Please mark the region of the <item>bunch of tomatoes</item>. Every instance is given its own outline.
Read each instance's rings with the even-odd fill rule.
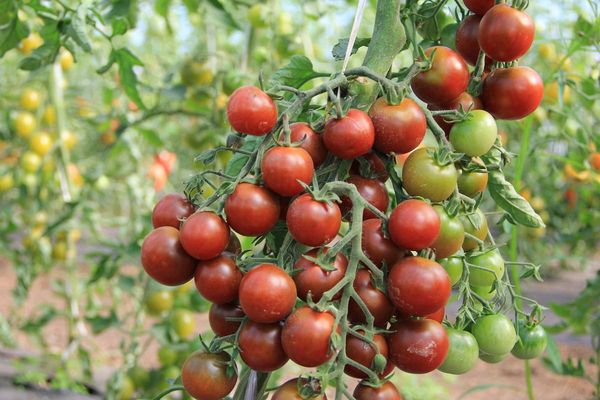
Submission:
[[[323,399],[327,384],[335,379],[338,392],[355,399],[402,399],[399,391],[388,379],[394,368],[421,375],[436,370],[461,375],[474,367],[478,359],[495,364],[511,354],[526,360],[542,354],[548,338],[536,318],[519,311],[515,323],[498,309],[508,285],[504,261],[488,230],[487,216],[478,208],[489,178],[484,156],[499,146],[496,119],[519,119],[536,110],[544,90],[538,74],[526,67],[507,66],[527,51],[533,39],[534,25],[524,12],[492,1],[465,1],[474,14],[463,21],[456,40],[459,53],[440,45],[426,50],[430,68],[416,74],[410,83],[415,96],[405,97],[396,104],[384,96],[376,100],[367,112],[350,106],[344,111],[338,99],[335,115],[323,113],[317,121],[289,123],[291,105],[280,115],[274,99],[258,87],[244,86],[232,93],[227,106],[228,121],[236,133],[229,149],[244,154],[246,165],[236,177],[216,172],[222,182],[209,201],[199,202],[195,197],[169,193],[156,204],[152,215],[153,229],[142,245],[142,265],[152,278],[165,285],[181,285],[193,279],[200,294],[212,303],[208,319],[217,339],[189,356],[180,373],[184,389],[199,400],[221,399],[233,391],[238,379],[236,357],[251,371],[267,373],[280,369],[289,361],[317,371],[291,380],[276,389],[272,399]],[[455,285],[463,304],[453,325],[447,318],[445,309]],[[467,92],[471,80],[467,63],[486,66],[481,87]],[[440,131],[434,115],[448,136],[440,135],[437,148],[422,145],[427,128]],[[361,379],[351,396],[340,375]],[[238,143],[253,136],[263,140],[248,151]],[[239,237],[255,237],[251,250],[241,251]],[[298,91],[291,91],[301,101],[306,101]],[[395,164],[403,164],[399,175]],[[473,95],[481,89],[481,99]]]

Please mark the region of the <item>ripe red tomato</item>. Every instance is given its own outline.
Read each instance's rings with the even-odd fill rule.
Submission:
[[[455,189],[458,177],[458,173],[453,163],[445,165],[440,165],[434,158],[432,148],[419,148],[411,153],[406,160],[402,172],[402,183],[405,190],[412,196],[417,196],[424,197],[435,202],[441,202],[451,196]]]
[[[323,137],[325,147],[336,156],[343,159],[353,159],[369,152],[374,144],[375,134],[373,123],[366,113],[357,109],[350,109],[346,115],[339,119],[335,118],[330,119],[325,125]]]
[[[350,173],[354,175],[358,175],[362,176],[366,178],[372,178],[380,180],[381,182],[385,182],[389,179],[389,175],[387,171],[384,163],[379,156],[371,152],[361,157],[368,163],[368,171],[363,171],[358,160],[354,161],[351,166]]]
[[[396,206],[390,215],[388,226],[391,240],[398,246],[404,249],[418,251],[430,247],[436,240],[440,232],[440,218],[433,207],[422,200],[410,199],[402,202]]]
[[[240,133],[261,136],[266,134],[271,131],[276,124],[277,120],[277,106],[270,97],[259,88],[252,86],[243,86],[234,91],[229,100],[227,107],[227,112],[228,120],[234,130]]]
[[[429,105],[430,110],[460,110],[461,108],[465,111],[470,109],[471,110],[475,110],[482,109],[483,106],[481,101],[478,97],[474,97],[467,92],[463,92],[455,99],[448,104],[440,105]],[[446,122],[442,116],[435,116],[434,118],[438,125],[443,129],[447,136],[448,136],[454,123]]]
[[[307,184],[311,183],[313,177],[314,169],[313,161],[309,153],[305,150],[301,148],[285,147],[278,146],[270,149],[265,153],[261,162],[261,169],[263,178],[266,186],[270,189],[282,196],[289,197],[299,194],[305,189],[297,182],[298,180]]]
[[[230,237],[230,232],[229,228],[222,218],[210,211],[199,211],[190,216],[183,224],[181,229],[180,240],[181,244],[187,253],[193,257],[202,260],[208,260],[218,256],[227,248]]]
[[[170,226],[164,226],[155,229],[145,238],[141,248],[141,261],[145,271],[155,280],[162,284],[170,286],[175,286],[183,284],[189,281],[193,277],[196,266],[196,261],[186,253],[180,243],[180,235],[178,230]]]
[[[451,293],[451,285],[449,276],[442,266],[434,261],[420,257],[407,257],[395,263],[388,274],[388,296],[398,311],[405,315],[422,317],[435,312],[446,305]]]
[[[276,370],[282,367],[289,359],[285,353],[282,346],[281,337],[282,327],[280,322],[270,323],[266,324],[258,323],[249,320],[244,322],[239,334],[239,338],[238,342],[240,350],[241,357],[248,366],[253,370],[261,372],[268,372]]]
[[[153,228],[157,228],[161,226],[170,226],[179,229],[181,221],[189,217],[194,211],[194,206],[190,203],[189,203],[184,195],[179,193],[172,193],[166,195],[158,201],[153,210],[152,215]]]
[[[528,67],[519,66],[510,68],[498,68],[493,71],[487,76],[483,82],[481,98],[485,109],[498,119],[508,119],[510,120],[523,118],[531,113],[537,108],[543,97],[543,84],[542,80],[536,71]]]
[[[431,69],[417,75],[412,81],[412,89],[419,98],[428,103],[446,104],[458,97],[462,92],[466,91],[469,80],[469,72],[466,64],[460,55],[448,48],[443,46],[435,46],[427,49],[425,53],[429,58],[435,49]]]
[[[403,398],[400,393],[392,382],[387,381],[380,386],[381,387],[375,388],[361,383],[354,389],[353,395],[356,400],[402,400]]]
[[[535,33],[535,25],[533,20],[528,14],[504,4],[497,4],[485,14],[481,20],[479,27],[479,44],[486,54],[494,60],[502,62],[506,62],[513,61],[522,56],[529,50],[533,41]]]
[[[303,122],[299,122],[290,125],[291,135],[290,137],[292,142],[301,142],[303,143],[299,146],[308,152],[312,159],[315,167],[317,167],[323,163],[327,156],[327,150],[324,146],[322,136],[318,134],[311,128],[309,124]]]
[[[366,269],[359,269],[356,274],[353,285],[358,295],[363,301],[374,318],[374,325],[378,327],[385,327],[392,316],[394,312],[394,307],[384,292],[375,287],[371,280],[371,273]],[[355,324],[361,324],[366,323],[366,317],[359,305],[354,300],[350,300],[348,310],[348,320]]]
[[[256,322],[265,323],[275,322],[283,319],[291,312],[295,304],[296,298],[296,287],[294,282],[288,274],[277,266],[273,264],[260,264],[248,272],[242,279],[239,289],[239,301],[243,311],[250,319]]]
[[[449,216],[442,205],[434,205],[433,207],[440,218],[440,233],[431,247],[435,252],[436,259],[441,259],[453,255],[459,250],[460,250],[464,241],[464,228],[459,218]]]
[[[271,400],[327,400],[327,396],[324,394],[319,394],[322,390],[319,382],[313,379],[309,381],[307,378],[294,378],[284,383],[275,391]],[[314,394],[310,395],[310,397],[303,397],[300,393],[301,390],[304,394],[306,390]]]
[[[393,152],[399,154],[407,153],[415,149],[421,142],[425,134],[427,125],[425,115],[417,103],[405,97],[399,105],[389,105],[384,97],[380,97],[371,107],[369,111],[375,130],[375,139],[374,148],[384,153],[388,153]]]
[[[248,183],[240,183],[226,200],[224,208],[227,221],[231,228],[242,235],[249,236],[258,236],[263,235],[270,231],[277,222],[279,217],[280,209],[279,200],[274,194],[264,187]]]
[[[290,233],[295,240],[307,246],[316,247],[329,243],[337,234],[341,225],[341,212],[339,206],[335,203],[329,203],[317,201],[309,194],[303,194],[291,202],[287,212],[286,221]]]
[[[316,302],[320,300],[324,293],[334,287],[345,275],[348,263],[347,259],[342,253],[338,253],[332,263],[328,265],[334,270],[327,270],[322,268],[314,262],[307,259],[303,256],[298,259],[294,266],[294,270],[300,270],[295,274],[293,278],[297,288],[298,297],[307,302],[308,293],[310,292],[312,300]],[[305,254],[315,259],[318,255],[318,250],[314,249]],[[342,296],[340,291],[333,299],[337,299]],[[327,253],[329,249],[325,248],[322,252]]]
[[[245,315],[240,306],[236,304],[212,304],[209,311],[209,323],[212,331],[218,336],[228,336],[236,333],[242,321],[233,321],[229,318],[243,318]]]
[[[478,42],[479,30],[479,26],[481,19],[481,17],[477,15],[469,15],[460,24],[457,30],[455,42],[457,51],[465,60],[469,64],[475,66],[481,49]],[[488,57],[485,58],[485,69],[489,71],[491,68],[492,60]]]
[[[369,219],[364,221],[363,220],[362,237],[362,241],[361,245],[364,253],[373,263],[379,267],[382,267],[384,262],[389,267],[404,256],[404,251],[396,246],[389,238],[385,237],[381,228],[382,224],[381,220],[377,219]]]
[[[294,311],[285,321],[281,336],[283,347],[285,352],[291,360],[300,365],[306,367],[316,367],[326,362],[332,357],[333,353],[330,347],[330,339],[333,329],[335,318],[330,312],[321,312],[313,310],[307,306],[302,306]]]
[[[379,354],[387,360],[388,354],[388,346],[383,334],[374,334],[372,339],[375,345],[375,346],[349,333],[346,338],[346,353],[347,357],[364,366],[372,370],[375,356]],[[352,365],[345,365],[344,372],[349,376],[360,379],[366,379],[368,375]],[[358,331],[364,335],[364,331],[360,330]],[[380,374],[381,376],[385,376],[385,374]]]
[[[469,10],[478,15],[483,15],[490,9],[495,5],[495,0],[464,0],[464,4]]]
[[[388,192],[384,184],[380,181],[376,179],[369,179],[356,175],[352,175],[347,180],[347,182],[355,185],[360,195],[370,204],[381,211],[385,213],[387,210],[389,202]],[[341,210],[344,215],[348,214],[352,208],[352,203],[349,197],[344,196],[340,205]],[[365,209],[363,212],[363,220],[377,217],[372,211]]]
[[[237,381],[237,372],[235,368],[233,374],[228,374],[227,367],[232,361],[230,356],[226,353],[222,351],[217,353],[210,353],[202,351],[196,351],[188,357],[183,365],[181,373],[182,384],[187,392],[193,397],[199,400],[218,400],[223,398],[229,394],[233,389]]]
[[[240,283],[242,279],[242,273],[238,268],[234,260],[228,256],[222,255],[212,259],[199,262],[194,275],[194,279],[196,287],[199,293],[208,300],[214,303],[221,304],[225,304],[237,300]]]
[[[403,371],[415,374],[422,374],[430,372],[438,368],[443,362],[448,352],[449,346],[449,340],[444,328],[440,323],[430,319],[421,319],[417,320],[404,320],[400,321],[392,327],[393,332],[388,336],[389,356],[396,366]]]

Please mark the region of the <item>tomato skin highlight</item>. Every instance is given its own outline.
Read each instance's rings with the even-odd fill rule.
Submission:
[[[145,270],[153,279],[162,284],[169,286],[175,286],[183,284],[192,279],[196,266],[196,260],[187,254],[180,243],[180,235],[178,230],[169,226],[155,228],[144,240],[141,250],[141,262]]]
[[[403,249],[418,251],[430,247],[436,240],[440,232],[440,218],[432,206],[421,200],[411,199],[402,202],[396,206],[390,215],[388,223],[388,228],[392,242]]]
[[[302,142],[300,147],[307,151],[312,158],[315,168],[322,164],[325,160],[327,156],[327,150],[324,146],[322,136],[317,133],[311,128],[309,124],[303,122],[299,122],[290,125],[291,134],[290,138],[292,142]]]
[[[264,135],[271,131],[277,122],[277,106],[269,96],[257,87],[251,86],[243,86],[234,91],[229,100],[227,107],[227,112],[228,120],[234,130],[240,133],[258,136]]]
[[[371,107],[369,111],[375,130],[375,137],[374,148],[384,153],[389,153],[391,152],[399,154],[407,153],[415,149],[421,142],[425,134],[427,125],[425,115],[417,103],[408,98],[404,98],[400,104],[396,105],[389,105],[384,97],[380,97]]]
[[[375,132],[373,123],[368,115],[363,111],[356,109],[350,109],[346,115],[341,118],[333,118],[327,121],[324,128],[323,139],[325,146],[331,153],[340,158],[345,159],[353,159],[366,154],[370,151],[374,143],[375,137]]]
[[[298,180],[306,184],[310,184],[312,180],[314,172],[314,166],[313,161],[310,155],[306,150],[299,148],[277,146],[268,150],[261,161],[261,170],[265,186],[281,196],[288,197],[294,196],[304,191],[303,187],[297,182]]]
[[[183,224],[181,228],[180,239],[181,244],[187,253],[200,260],[208,260],[217,257],[227,248],[230,237],[230,232],[229,228],[222,218],[210,211],[198,211],[189,217]]]
[[[307,246],[318,247],[326,244],[332,241],[339,231],[341,224],[341,212],[339,206],[335,203],[327,203],[314,200],[310,194],[303,194],[291,202],[287,212],[286,221],[290,233],[295,240]]]
[[[239,339],[240,354],[245,363],[252,369],[261,372],[270,372],[278,369],[285,365],[289,359],[283,349],[281,341],[281,335],[282,327],[280,322],[265,324],[258,323],[251,321],[246,321],[240,330]]]
[[[231,377],[227,377],[227,364],[231,362],[231,358],[226,352],[212,353],[208,353],[201,351],[196,351],[188,357],[183,365],[181,373],[182,384],[187,392],[196,399],[201,400],[218,400],[228,395],[233,389],[237,381],[237,373],[236,369]]]
[[[200,261],[197,265],[194,277],[195,285],[199,293],[208,300],[214,303],[221,304],[230,303],[237,300],[240,283],[242,279],[242,273],[238,268],[233,259],[224,255],[205,261]]]
[[[356,400],[402,400],[403,398],[393,383],[389,381],[387,381],[380,386],[381,387],[375,388],[361,383],[354,389],[353,395]]]
[[[249,236],[258,236],[263,235],[270,231],[278,221],[280,210],[279,200],[274,194],[264,187],[248,183],[240,183],[230,195],[225,202],[224,210],[227,222],[232,229],[242,235]]]
[[[390,239],[385,237],[381,227],[382,227],[382,222],[378,219],[368,219],[363,221],[362,234],[362,241],[361,245],[364,253],[375,265],[381,268],[384,262],[388,266],[390,266],[398,260],[404,257],[404,251],[395,245]]]
[[[535,32],[535,25],[533,20],[530,16],[523,12],[504,4],[497,4],[488,11],[483,17],[479,26],[479,35],[478,40],[481,47],[489,57],[496,61],[505,62],[513,61],[524,55],[530,48],[534,38]]]
[[[440,202],[445,200],[451,196],[457,184],[458,174],[454,164],[440,165],[435,161],[431,153],[434,149],[426,148],[419,148],[411,153],[405,161],[402,171],[403,188],[412,196],[418,196],[426,198],[434,202]]]
[[[325,292],[334,287],[345,275],[348,263],[347,258],[342,253],[338,253],[333,261],[330,265],[335,270],[324,270],[317,264],[301,256],[296,262],[294,266],[294,270],[301,270],[292,277],[297,287],[298,297],[307,302],[308,294],[310,291],[312,300],[315,302],[319,301]],[[316,259],[318,255],[318,250],[314,249],[305,254]],[[341,298],[341,292],[333,296],[333,300]],[[326,254],[328,249],[323,250]]]
[[[543,96],[543,81],[536,71],[528,67],[519,66],[510,68],[499,68],[494,70],[483,81],[481,98],[484,105],[484,109],[498,119],[514,120],[523,118],[532,113],[537,108],[541,101]]]
[[[355,175],[351,175],[347,180],[347,182],[355,185],[361,197],[377,209],[384,213],[387,211],[389,200],[388,192],[384,184],[380,181],[376,179],[370,179]],[[352,204],[351,199],[345,196],[341,198],[342,202],[340,206],[343,215],[348,214],[352,208]],[[377,216],[371,211],[365,208],[363,211],[363,220],[374,218]]]
[[[241,323],[240,321],[231,321],[226,318],[241,318],[245,316],[244,312],[238,304],[219,304],[213,303],[209,311],[209,323],[212,331],[218,336],[226,336],[234,334],[238,329]]]
[[[359,296],[363,301],[374,318],[374,325],[378,327],[385,327],[394,313],[394,307],[385,293],[374,286],[371,280],[371,273],[366,269],[359,269],[356,273],[353,286]],[[366,323],[366,317],[359,305],[352,299],[349,301],[348,314],[348,320],[355,324],[361,324]]]
[[[195,209],[193,205],[189,203],[184,195],[179,193],[172,193],[166,195],[158,201],[153,210],[152,215],[152,223],[154,228],[157,228],[161,226],[171,226],[177,229],[180,228],[181,221],[192,215]]]

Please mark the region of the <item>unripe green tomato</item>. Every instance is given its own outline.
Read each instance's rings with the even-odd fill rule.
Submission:
[[[171,321],[174,332],[182,339],[190,339],[194,335],[196,328],[196,324],[193,313],[189,311],[185,310],[177,310],[172,317]]]
[[[456,285],[460,281],[463,271],[463,261],[462,257],[449,257],[437,261],[444,268],[448,274],[450,278],[452,286]]]
[[[474,286],[470,285],[470,289],[482,298],[487,301],[489,301],[493,299],[496,294],[496,290],[491,289],[494,287],[490,286]]]
[[[118,400],[130,400],[133,396],[135,391],[135,387],[134,382],[128,377],[126,375],[123,379],[119,392],[117,396]]]
[[[443,258],[451,256],[461,249],[464,239],[464,228],[458,216],[451,217],[445,210],[442,205],[434,205],[433,207],[440,218],[440,232],[434,243],[430,246],[435,252],[436,258]]]
[[[177,360],[177,355],[178,357],[177,351],[172,348],[167,346],[164,346],[159,349],[158,353],[158,357],[159,361],[162,366],[167,366],[175,364]]]
[[[461,215],[460,219],[462,221],[465,232],[476,237],[481,240],[483,240],[487,237],[488,229],[487,219],[485,215],[481,210],[482,209],[477,209],[476,212],[468,216],[466,215]],[[469,251],[474,249],[478,247],[478,242],[466,236],[462,246],[464,251]]]
[[[508,354],[513,348],[517,338],[515,329],[511,320],[502,314],[492,314],[480,317],[471,328],[471,332],[476,339],[481,351],[486,354],[499,356]]]
[[[150,376],[149,371],[137,365],[129,370],[128,375],[129,377],[137,388],[143,388],[148,386],[150,382]]]
[[[471,333],[459,330],[453,328],[445,327],[446,332],[449,340],[449,351],[443,363],[438,369],[443,372],[457,375],[466,373],[474,367],[478,359],[479,353],[479,347],[475,338]]]
[[[270,51],[265,47],[263,46],[256,46],[254,50],[252,55],[254,60],[257,64],[262,64],[266,62],[270,59],[271,55]]]
[[[520,339],[516,343],[511,352],[517,358],[525,360],[537,358],[545,351],[548,341],[548,336],[545,330],[541,325],[537,325],[534,327],[528,327],[520,323],[518,335]]]
[[[482,352],[480,352],[479,357],[481,360],[489,364],[496,364],[501,362],[506,358],[507,358],[509,353],[500,355],[493,355]]]
[[[152,293],[147,296],[145,304],[147,310],[149,314],[154,315],[159,315],[170,310],[173,305],[173,296],[171,291],[165,290],[161,290]]]
[[[277,21],[276,30],[277,34],[281,36],[287,36],[291,35],[294,31],[293,23],[293,19],[291,15],[287,12],[281,12],[277,17]]]
[[[94,185],[96,189],[102,192],[106,190],[110,187],[110,179],[105,175],[100,175],[97,179]]]
[[[498,132],[497,126],[495,120],[491,114],[483,110],[471,110],[469,119],[455,123],[452,127],[450,133],[450,141],[452,145],[457,152],[465,153],[467,156],[476,157],[486,154],[492,147],[496,140]]]
[[[475,265],[469,267],[469,283],[473,286],[489,286],[493,285],[495,281],[503,276],[505,268],[503,259],[498,250],[494,249],[478,255],[466,257],[469,264]],[[478,266],[483,268],[473,267]]]
[[[250,23],[253,27],[257,29],[262,28],[267,28],[269,21],[269,14],[270,14],[268,9],[265,5],[260,3],[257,3],[248,9],[248,19]]]

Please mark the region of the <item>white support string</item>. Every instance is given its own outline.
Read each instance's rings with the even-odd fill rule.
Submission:
[[[343,62],[342,73],[346,70],[358,32],[362,19],[364,12],[365,7],[367,3],[367,0],[359,0],[357,8],[352,27],[351,33],[349,38],[347,47],[345,57]]]

